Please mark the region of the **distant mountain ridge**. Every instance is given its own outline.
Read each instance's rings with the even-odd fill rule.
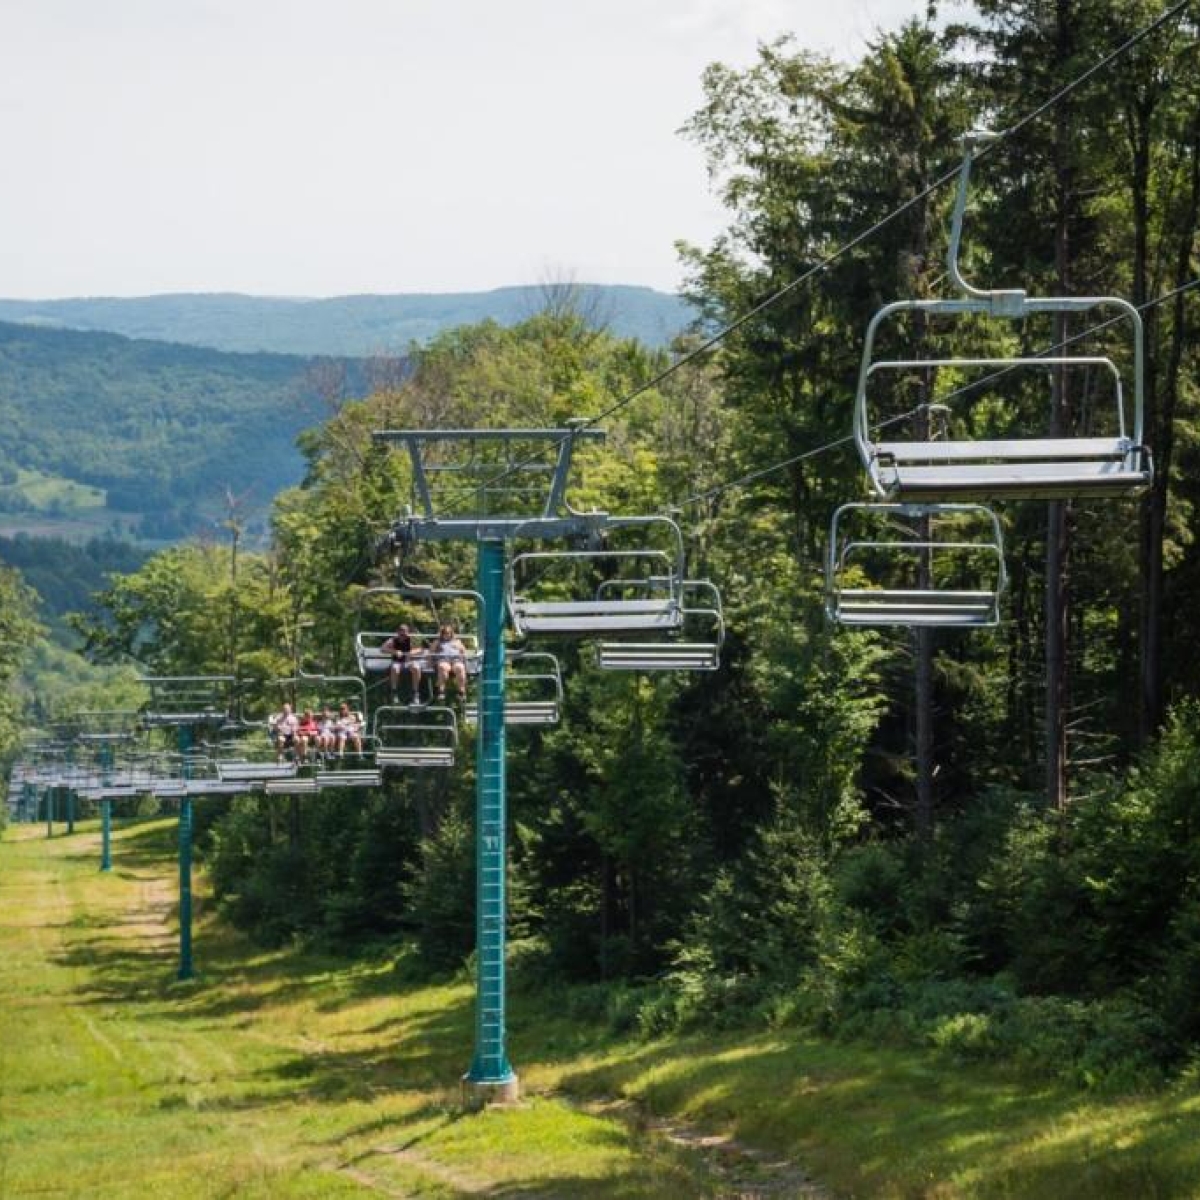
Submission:
[[[315,356],[360,357],[402,353],[413,343],[424,343],[444,329],[491,319],[503,325],[517,324],[567,296],[591,321],[622,337],[635,337],[651,346],[663,346],[690,324],[696,312],[683,298],[644,287],[618,285],[554,284],[545,286],[515,286],[474,293],[357,295],[321,299],[253,296],[235,293],[180,293],[131,298],[105,297],[33,301],[0,298],[0,321],[52,328],[108,333],[234,352]]]

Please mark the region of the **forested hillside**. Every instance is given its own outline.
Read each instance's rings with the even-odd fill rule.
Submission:
[[[1143,1087],[1194,1074],[1200,1039],[1200,567],[1195,512],[1200,499],[1200,260],[1200,34],[1193,15],[1163,25],[1043,111],[1049,100],[1166,8],[1156,1],[977,2],[954,29],[913,22],[847,66],[777,43],[745,71],[714,65],[687,133],[704,150],[730,221],[715,245],[688,250],[692,295],[728,336],[684,360],[593,326],[585,313],[559,307],[507,329],[487,322],[435,336],[399,375],[303,436],[304,482],[277,497],[270,554],[216,544],[176,546],[112,584],[87,632],[90,655],[175,674],[236,672],[259,711],[278,697],[270,682],[295,670],[347,673],[363,589],[397,579],[378,542],[413,497],[409,461],[371,442],[378,428],[554,427],[602,413],[608,441],[582,453],[568,499],[575,512],[679,513],[691,577],[716,580],[725,598],[726,638],[714,673],[606,671],[581,639],[553,641],[567,680],[560,725],[509,731],[513,955],[528,980],[596,982],[596,1012],[644,1032],[750,1023],[939,1048],[1095,1086]],[[1141,498],[998,499],[1010,584],[994,629],[837,629],[825,619],[824,551],[834,511],[865,493],[864,471],[851,439],[853,395],[868,322],[890,300],[957,295],[945,261],[960,134],[985,122],[1012,131],[976,166],[963,262],[976,286],[1026,288],[1032,295],[1128,296],[1145,320],[1146,437],[1156,462],[1154,486]],[[455,769],[391,772],[383,788],[301,804],[261,793],[204,814],[208,868],[226,914],[267,943],[300,937],[340,947],[403,938],[431,971],[457,968],[474,945],[473,764],[467,735]],[[902,366],[917,348],[927,362],[886,397],[920,440],[1086,434],[1099,393],[1033,372],[966,389],[969,366],[1051,354],[1087,334],[1127,379],[1138,358],[1106,325],[1011,319],[1002,310],[947,327],[915,319],[891,349]],[[472,549],[440,544],[405,547],[408,578],[470,588]],[[195,452],[216,463],[206,421],[194,421]],[[459,515],[479,499],[469,488],[455,499]]]
[[[58,538],[32,537],[22,534],[15,537],[0,537],[0,563],[19,570],[25,581],[37,594],[41,602],[43,620],[59,623],[68,613],[88,611],[92,602],[92,595],[108,585],[110,575],[133,572],[148,558],[149,552],[127,541],[109,537],[92,539],[81,544]]]
[[[684,299],[642,287],[567,284],[502,288],[480,293],[368,295],[316,299],[245,296],[236,294],[193,294],[122,298],[89,298],[34,301],[0,299],[0,320],[121,333],[128,336],[206,346],[227,351],[362,357],[405,353],[412,342],[422,342],[451,327],[491,320],[507,326],[526,319],[570,292],[575,303],[619,336],[635,337],[649,345],[665,345],[689,324],[695,313]]]
[[[228,489],[243,501],[243,511],[264,511],[275,491],[298,481],[303,464],[295,447],[297,433],[327,417],[331,402],[365,391],[364,371],[355,363],[269,354],[234,354],[117,336],[0,323],[0,515],[11,525],[40,515],[39,528],[53,529],[44,519],[87,511],[98,534],[118,519],[128,531],[150,539],[192,535],[221,510]]]

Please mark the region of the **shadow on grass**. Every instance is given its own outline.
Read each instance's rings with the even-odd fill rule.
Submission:
[[[955,1063],[948,1056],[821,1042],[800,1035],[747,1035],[690,1038],[632,1048],[617,1061],[565,1075],[563,1090],[585,1096],[630,1096],[652,1114],[679,1113],[800,1162],[838,1189],[849,1188],[856,1194],[1051,1197],[1062,1200],[1103,1197],[1194,1197],[1200,1173],[1200,1116],[1181,1121],[1177,1104],[1093,1097],[1063,1085],[1034,1082],[998,1069]],[[931,1181],[954,1188],[943,1193]]]
[[[370,1102],[387,1093],[406,1092],[432,1093],[439,1098],[429,1109],[440,1114],[457,1104],[458,1089],[447,1081],[456,1081],[468,1065],[471,1030],[470,1002],[465,998],[436,1011],[410,1015],[402,1037],[358,1049],[315,1049],[298,1053],[293,1052],[248,1077],[248,1088],[235,1096],[216,1097],[204,1107],[225,1110],[255,1109],[270,1104]],[[403,1119],[405,1124],[412,1124],[411,1114]],[[187,1021],[192,1014],[186,1012],[180,1019]]]

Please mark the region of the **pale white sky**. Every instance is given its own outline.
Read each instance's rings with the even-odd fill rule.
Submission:
[[[849,59],[861,53],[865,39],[924,11],[922,0],[11,0],[0,0],[0,296],[30,298],[217,290],[282,295],[466,291],[555,279],[677,288],[681,278],[672,243],[679,237],[705,245],[725,222],[708,189],[701,154],[676,132],[701,102],[700,72],[712,60],[747,67],[758,44],[790,31],[806,47]]]

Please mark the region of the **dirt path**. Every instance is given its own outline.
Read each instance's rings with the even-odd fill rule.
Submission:
[[[784,1197],[800,1200],[833,1200],[833,1195],[808,1175],[801,1166],[780,1155],[750,1146],[727,1135],[712,1133],[685,1121],[652,1116],[634,1102],[622,1098],[602,1101],[575,1102],[588,1113],[617,1119],[647,1136],[661,1140],[685,1152],[702,1157],[707,1170],[714,1178],[724,1200],[755,1200]]]

